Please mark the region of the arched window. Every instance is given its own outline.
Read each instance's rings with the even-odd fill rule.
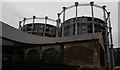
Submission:
[[[44,63],[53,64],[61,62],[60,61],[60,54],[58,50],[53,48],[49,48],[51,49],[47,49],[43,54],[43,59]]]
[[[27,61],[32,62],[34,62],[39,61],[40,57],[39,52],[37,50],[33,49],[34,50],[30,50],[27,54]]]

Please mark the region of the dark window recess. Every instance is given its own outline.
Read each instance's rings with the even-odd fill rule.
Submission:
[[[28,26],[27,31],[31,31],[31,27],[29,27]]]
[[[94,17],[94,21],[97,22],[97,19],[95,18]]]
[[[88,33],[92,33],[92,25],[91,22],[88,26]]]
[[[105,55],[103,54],[105,54],[103,49],[101,47],[100,50],[100,66],[105,66],[105,61],[104,58],[105,60]]]
[[[88,21],[92,21],[92,18],[90,17],[88,17]]]
[[[99,28],[98,30],[98,24],[96,24],[94,25],[95,29],[94,27],[95,31],[95,33],[98,32]]]
[[[73,25],[73,35],[75,35],[75,22]]]
[[[102,30],[102,25],[101,27],[99,23],[98,26],[98,32],[101,32]]]
[[[63,28],[66,30],[67,30],[71,27],[69,26],[68,25]]]
[[[60,62],[60,54],[58,50],[53,48],[49,48],[51,49],[47,49],[43,54],[43,59],[44,63],[51,64],[59,64]]]
[[[33,31],[37,31],[37,28],[33,28]]]
[[[51,31],[48,29],[46,29],[46,31]]]
[[[43,36],[43,33],[39,33],[40,36]]]
[[[81,29],[80,24],[81,23],[77,23],[77,33],[79,36],[81,32],[80,31],[80,27]]]
[[[39,59],[40,55],[39,57],[39,52],[36,50],[32,50],[28,52],[27,57],[27,61],[31,62],[35,62],[39,61],[40,57]]]
[[[49,33],[45,33],[45,36],[51,37]]]

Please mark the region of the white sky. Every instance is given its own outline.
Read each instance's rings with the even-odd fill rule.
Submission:
[[[43,17],[47,16],[51,18],[56,20],[57,18],[57,13],[61,12],[63,6],[67,6],[66,7],[70,6],[74,4],[74,2],[58,2],[54,1],[52,2],[48,2],[45,0],[47,2],[35,2],[37,0],[34,0],[34,2],[25,2],[21,0],[23,2],[14,2],[17,1],[21,1],[19,0],[1,0],[3,1],[2,4],[2,10],[1,7],[1,2],[0,5],[0,10],[1,8],[0,14],[2,11],[2,19],[0,19],[1,20],[12,26],[16,28],[18,28],[18,21],[23,19],[25,17],[29,17],[36,16]],[[118,4],[117,0],[114,0],[117,2],[95,2],[95,4],[102,5],[100,6],[105,5],[107,6],[107,10],[111,12],[111,19],[113,30],[113,38],[114,44],[115,46],[113,47],[118,47]],[[90,11],[90,7],[79,7],[78,10],[79,13],[77,14],[80,16],[91,16],[90,13],[91,13]],[[70,18],[75,16],[75,10],[73,10],[76,8],[74,8],[70,10],[69,10],[65,13],[67,13],[66,16],[67,14],[66,18]],[[103,18],[102,12],[103,11],[96,8],[94,8],[95,12],[95,17],[98,17]],[[83,3],[83,0],[80,0],[77,2],[82,3]],[[89,1],[88,1],[84,3],[89,3]],[[12,2],[7,2],[9,1],[14,1]],[[29,0],[31,1],[33,0]]]

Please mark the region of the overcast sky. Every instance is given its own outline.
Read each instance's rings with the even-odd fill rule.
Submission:
[[[62,7],[64,6],[68,7],[66,6],[70,6],[74,4],[74,2],[2,2],[2,18],[1,20],[12,26],[16,28],[18,28],[18,21],[22,20],[25,16],[26,18],[30,17],[35,16],[43,17],[47,16],[52,19],[55,19],[56,21],[57,17],[57,13],[61,12],[62,11]],[[111,19],[113,30],[113,38],[114,44],[115,46],[113,47],[118,47],[118,2],[95,2],[95,4],[102,5],[100,6],[105,5],[107,6],[107,10],[111,12]],[[78,10],[78,16],[91,16],[90,13],[91,13],[90,8],[91,7],[79,7]],[[72,17],[75,17],[75,8],[73,8],[69,10],[66,13],[66,19],[68,19]],[[95,17],[97,17],[103,19],[103,15],[102,10],[95,8],[94,9]],[[82,3],[84,2],[80,2],[78,3]],[[88,3],[90,2],[86,2],[84,3]]]

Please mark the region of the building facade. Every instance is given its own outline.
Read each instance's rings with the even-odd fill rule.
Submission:
[[[63,9],[60,13],[56,14],[58,15],[58,19],[57,20],[53,20],[47,17],[43,18],[33,16],[33,18],[26,18],[23,20],[19,22],[19,29],[13,28],[13,27],[6,24],[4,22],[0,22],[3,28],[2,34],[0,37],[1,41],[2,39],[3,52],[2,50],[3,60],[3,69],[8,68],[14,68],[17,70],[21,68],[19,67],[26,68],[31,68],[46,69],[46,68],[50,69],[55,68],[56,70],[60,68],[63,68],[60,70],[66,69],[68,68],[72,70],[83,69],[91,69],[106,70],[104,69],[113,70],[114,68],[114,55],[113,48],[112,35],[111,28],[112,30],[110,19],[110,12],[107,11],[105,7],[107,6],[100,6],[93,3],[95,2],[91,2],[88,4],[80,4],[77,2],[74,3],[76,4],[68,7],[63,7]],[[84,16],[80,17],[77,10],[79,6],[90,6],[91,8],[91,16],[89,17]],[[65,11],[72,8],[75,7],[76,9],[76,16],[70,19],[65,20],[66,14],[65,16]],[[100,18],[95,18],[94,15],[93,7],[96,7],[103,10],[103,14],[104,20],[98,19]],[[37,19],[43,19],[46,21],[43,23],[36,23],[35,20]],[[48,24],[47,20],[49,20],[55,22],[56,24],[55,26],[53,25]],[[26,24],[26,20],[30,20],[31,19],[33,21],[32,22]],[[63,19],[61,22],[61,16],[62,15]]]
[[[3,47],[2,55],[3,57],[3,67],[7,65],[11,67],[15,65],[18,66],[19,66],[19,63],[31,63],[48,64],[64,64],[73,66],[77,66],[83,68],[101,68],[105,66],[105,58],[103,54],[105,49],[104,48],[102,36],[102,33],[86,34],[76,36],[66,37],[56,37],[58,38],[45,37],[34,35],[21,31],[10,26],[2,22],[1,22],[4,32],[3,30],[3,34],[1,37],[3,44],[2,43]],[[20,37],[24,37],[25,38],[20,38]]]

